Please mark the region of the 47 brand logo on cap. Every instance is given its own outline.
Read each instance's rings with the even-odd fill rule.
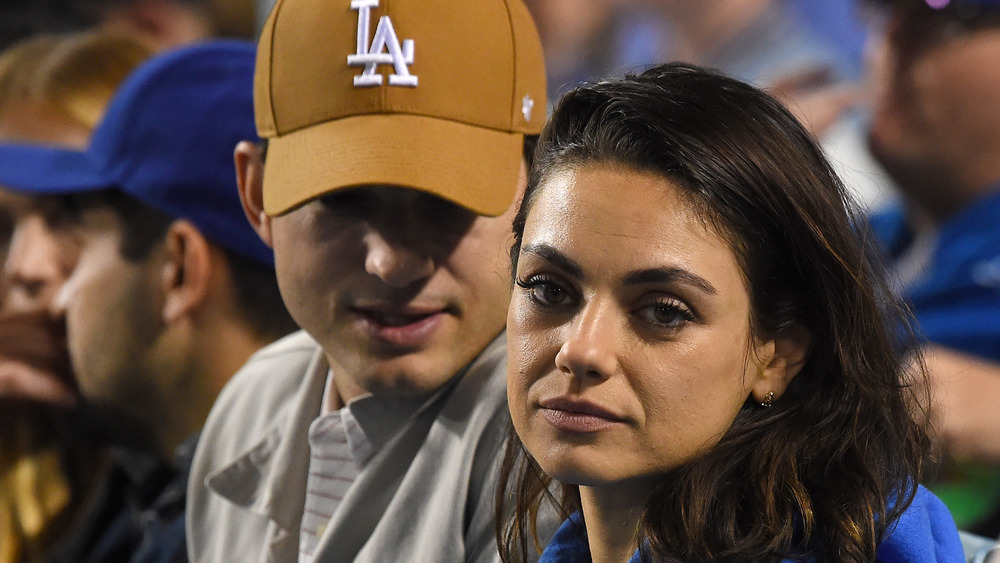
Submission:
[[[363,66],[365,71],[354,77],[354,86],[359,87],[381,86],[384,77],[376,71],[379,64],[392,64],[395,72],[390,74],[388,80],[389,85],[398,86],[417,87],[418,77],[410,74],[408,67],[414,61],[414,43],[412,39],[407,39],[400,42],[389,16],[383,16],[379,19],[374,36],[369,45],[369,30],[371,15],[371,9],[379,5],[379,0],[351,0],[351,9],[358,12],[357,52],[347,56],[347,64],[351,66]]]

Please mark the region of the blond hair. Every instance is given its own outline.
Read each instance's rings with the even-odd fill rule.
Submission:
[[[102,117],[106,106],[117,87],[135,67],[151,54],[149,48],[129,37],[98,32],[86,32],[66,35],[42,35],[19,42],[0,54],[0,116],[18,102],[32,102],[42,104],[52,111],[88,129],[93,129]]]

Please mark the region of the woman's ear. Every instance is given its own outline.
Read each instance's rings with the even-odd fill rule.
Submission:
[[[165,260],[162,273],[162,288],[165,296],[162,314],[164,322],[169,324],[191,314],[202,306],[210,291],[213,264],[210,243],[194,225],[184,220],[177,220],[170,225],[165,240]]]
[[[754,400],[762,404],[767,405],[781,397],[787,387],[807,361],[811,348],[812,336],[809,330],[799,324],[784,330],[762,347],[758,347],[760,362],[757,375],[751,390]]]
[[[255,143],[250,141],[240,141],[234,149],[234,159],[239,195],[244,212],[249,222],[258,235],[265,244],[272,247],[271,228],[271,220],[264,210],[262,189],[264,168],[263,149]]]

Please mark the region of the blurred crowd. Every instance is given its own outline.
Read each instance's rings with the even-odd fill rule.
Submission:
[[[245,142],[232,158],[237,142],[257,138],[262,122],[253,123],[253,52],[241,53],[239,70],[212,51],[162,63],[188,66],[170,83],[170,74],[136,76],[148,61],[209,39],[230,39],[234,50],[258,40],[272,5],[255,0],[6,0],[0,11],[0,145],[15,148],[0,163],[21,163],[0,173],[0,561],[186,561],[184,501],[194,447],[219,391],[255,351],[303,327],[311,334],[308,309],[326,305],[290,302],[286,284],[279,293],[270,247],[280,248],[282,232],[267,222],[265,210],[296,208],[302,201],[253,203],[254,161],[285,158],[280,146]],[[774,94],[808,127],[868,216],[856,228],[876,245],[897,295],[904,299],[915,319],[919,349],[905,351],[926,369],[934,450],[922,483],[943,500],[962,532],[968,561],[982,560],[1000,530],[1000,1],[982,0],[524,0],[541,37],[548,92],[516,109],[542,120],[566,91],[669,61],[683,61],[721,71]],[[180,162],[189,172],[221,178],[220,195],[158,194],[137,170],[166,184]],[[283,360],[305,371],[317,350],[293,342]],[[67,171],[32,186],[32,168],[67,162]],[[221,77],[231,70],[246,88],[240,95],[228,92]],[[191,121],[189,130],[155,140],[162,128]],[[52,149],[51,153],[17,152],[26,147]]]

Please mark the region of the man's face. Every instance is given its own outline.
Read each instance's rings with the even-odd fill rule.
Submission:
[[[942,183],[950,184],[950,190],[961,190],[966,183],[972,190],[997,179],[994,175],[1000,170],[1000,79],[1000,15],[997,10],[964,16],[949,9],[937,11],[920,2],[899,1],[887,8],[884,30],[873,49],[871,74],[875,87],[875,104],[870,133],[870,143],[873,153],[894,176],[902,189],[918,197],[935,197],[934,193],[921,193],[933,189],[940,191]]]
[[[411,396],[440,387],[475,357],[503,330],[510,289],[508,250],[512,242],[511,225],[514,207],[498,218],[478,216],[458,206],[422,192],[398,187],[362,187],[342,190],[310,202],[286,214],[272,218],[271,230],[279,285],[286,304],[294,319],[321,344],[335,369],[337,388],[345,401],[366,392]]]
[[[133,262],[126,260],[120,253],[121,231],[118,217],[111,208],[96,206],[83,211],[77,224],[71,226],[81,244],[79,257],[75,269],[56,298],[55,309],[65,316],[69,352],[80,390],[87,403],[111,411],[123,411],[136,420],[148,420],[158,413],[142,412],[148,410],[160,393],[155,387],[156,374],[152,369],[151,350],[162,330],[162,293],[154,290],[159,286],[158,250],[154,250],[149,258]]]
[[[53,298],[72,270],[78,250],[76,241],[63,230],[53,226],[61,212],[57,204],[47,198],[25,196],[2,190],[0,194],[0,223],[4,228],[0,234],[5,252],[3,274],[6,291],[3,312],[43,311],[48,308]],[[80,149],[86,146],[90,131],[82,125],[68,118],[59,110],[51,106],[24,99],[7,102],[0,114],[0,140],[7,142],[41,143]]]
[[[79,245],[72,232],[60,226],[62,211],[53,198],[33,197],[0,190],[0,221],[4,222],[3,243],[4,252],[3,265],[4,293],[1,310],[6,313],[46,312],[49,308],[53,299],[72,271],[79,251]]]
[[[53,198],[21,195],[0,188],[0,266],[0,309],[5,327],[16,330],[18,337],[6,339],[0,364],[3,368],[0,378],[0,399],[10,396],[54,404],[69,404],[75,402],[77,394],[68,371],[62,325],[51,320],[48,313],[54,298],[72,271],[79,250],[76,238],[58,225],[63,212]],[[0,111],[0,141],[40,143],[83,149],[90,134],[88,128],[70,118],[57,108],[22,97],[6,99]]]

